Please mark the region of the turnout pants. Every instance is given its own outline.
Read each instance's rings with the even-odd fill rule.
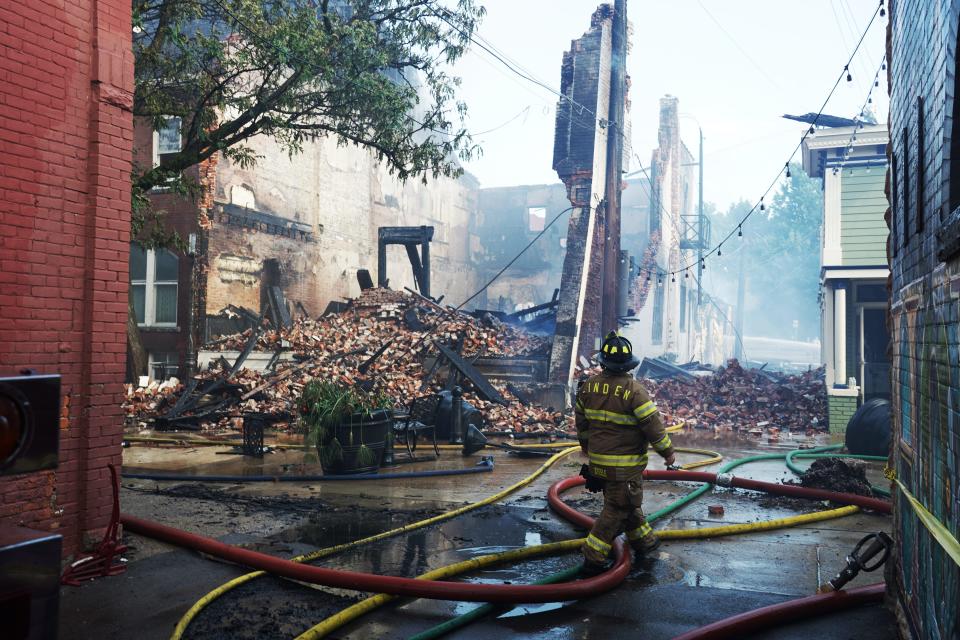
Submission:
[[[639,549],[641,540],[653,535],[651,527],[647,523],[641,507],[642,499],[642,483],[639,479],[634,481],[607,481],[603,491],[604,499],[603,508],[584,544],[582,550],[586,562],[590,564],[604,564],[610,552],[612,542],[620,533],[625,532],[632,547]]]

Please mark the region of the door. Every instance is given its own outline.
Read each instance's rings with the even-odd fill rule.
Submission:
[[[859,316],[859,360],[860,376],[864,401],[877,397],[890,400],[890,379],[891,367],[887,352],[889,341],[889,334],[887,326],[887,313],[885,308],[862,307]]]

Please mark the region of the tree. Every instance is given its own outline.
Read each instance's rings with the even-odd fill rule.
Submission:
[[[741,264],[746,274],[745,333],[752,336],[807,339],[819,336],[820,316],[818,300],[820,276],[820,243],[822,224],[822,193],[819,181],[810,178],[799,164],[790,164],[790,177],[780,184],[770,201],[765,202],[761,211],[756,201],[741,200],[732,204],[725,213],[712,217],[712,244],[716,244],[729,236],[722,248],[722,258],[707,260],[718,288],[714,293],[729,301],[736,300]],[[741,221],[752,211],[748,221],[742,225],[742,237],[737,233]],[[795,319],[799,325],[795,333],[793,325]]]
[[[292,155],[301,151],[306,142],[329,135],[340,144],[370,148],[401,180],[416,176],[457,176],[462,170],[456,159],[467,160],[477,151],[462,123],[466,108],[455,96],[459,80],[448,73],[449,66],[462,56],[484,11],[474,0],[156,0],[133,0],[135,75],[134,116],[149,118],[155,130],[161,130],[171,118],[180,118],[182,148],[178,153],[165,155],[161,166],[136,167],[133,176],[132,236],[146,246],[183,246],[180,240],[164,228],[161,212],[151,210],[148,191],[160,185],[190,196],[197,188],[181,176],[187,169],[219,153],[243,166],[253,166],[258,159],[248,143],[254,136],[270,136]],[[127,331],[135,357],[140,335]]]

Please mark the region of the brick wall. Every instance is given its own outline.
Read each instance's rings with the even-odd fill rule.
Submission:
[[[4,152],[0,159],[0,227],[0,331],[0,370],[5,374],[27,367],[63,375],[60,465],[56,472],[0,478],[0,519],[64,534],[64,554],[71,554],[107,525],[111,506],[111,489],[106,464],[120,462],[122,380],[124,375],[129,231],[129,180],[132,140],[132,98],[131,9],[129,0],[36,0],[29,2],[5,2],[0,5],[0,131]]]
[[[177,317],[177,326],[173,328],[157,328],[145,327],[141,329],[141,338],[146,352],[174,352],[180,354],[180,375],[187,375],[192,358],[188,356],[191,345],[191,331],[194,345],[202,341],[202,322],[193,307],[195,290],[193,279],[198,271],[203,275],[203,264],[198,262],[196,257],[182,252],[176,252],[179,259]],[[212,206],[213,176],[203,172],[207,167],[216,167],[218,157],[214,156],[197,166],[192,167],[185,172],[185,179],[201,187],[196,198],[188,198],[160,188],[149,194],[152,209],[160,215],[165,229],[176,232],[184,243],[188,242],[190,234],[201,234],[200,222],[201,208]],[[137,117],[134,121],[134,136],[133,163],[137,172],[148,170],[152,163],[153,130],[149,118]],[[146,372],[132,372],[132,360],[128,358],[128,380]]]
[[[927,509],[956,536],[960,535],[960,364],[960,260],[947,249],[958,232],[949,226],[953,217],[949,191],[960,186],[951,182],[951,143],[960,133],[954,130],[955,77],[960,3],[956,0],[895,0],[890,8],[891,18],[888,36],[891,141],[890,152],[897,160],[898,173],[890,182],[898,184],[890,215],[891,294],[892,374],[894,433],[891,463],[900,479]],[[902,631],[914,637],[945,639],[960,637],[960,570],[917,519],[905,498],[896,496],[894,531],[898,549],[887,582],[895,599]],[[922,119],[918,114],[918,99],[922,100]]]
[[[594,348],[600,332],[601,269],[603,262],[603,211],[599,204],[605,199],[605,189],[608,128],[599,126],[596,115],[609,113],[612,12],[611,4],[603,4],[592,15],[590,29],[580,38],[572,42],[570,51],[564,53],[561,71],[561,92],[572,100],[560,99],[557,109],[553,167],[566,187],[569,199],[574,207],[569,219],[549,377],[551,381],[564,384],[570,382],[578,355],[587,356]],[[587,106],[589,110],[572,107],[573,103]]]
[[[847,424],[857,410],[858,401],[857,397],[838,396],[828,395],[828,421],[829,433],[843,436],[846,431]]]

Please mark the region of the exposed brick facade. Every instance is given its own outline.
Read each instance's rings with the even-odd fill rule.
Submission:
[[[111,507],[111,489],[107,463],[120,463],[122,421],[120,414],[126,348],[125,323],[127,314],[133,67],[131,47],[131,6],[129,0],[34,0],[30,2],[5,2],[0,5],[0,132],[4,153],[0,158],[0,225],[4,229],[0,242],[0,368],[5,374],[26,368],[63,375],[60,464],[56,471],[0,479],[0,519],[64,534],[64,554],[73,554],[107,525]]]
[[[557,312],[557,322],[549,375],[552,382],[569,383],[573,375],[572,366],[578,355],[588,355],[594,348],[600,332],[601,308],[600,304],[604,243],[602,203],[606,192],[606,168],[608,128],[601,126],[597,114],[609,113],[612,45],[612,6],[604,3],[592,16],[590,29],[580,38],[572,42],[570,51],[564,53],[561,76],[561,93],[566,97],[558,102],[553,166],[566,187],[573,209],[569,219],[566,251]]]
[[[960,182],[953,148],[960,140],[956,103],[957,43],[960,3],[956,0],[892,0],[888,45],[890,95],[891,169],[888,182],[892,205],[888,254],[891,258],[891,328],[892,340],[894,432],[891,462],[899,478],[926,508],[956,536],[960,536],[960,302],[960,259],[954,249],[958,234],[954,221]],[[919,638],[950,639],[960,637],[960,570],[917,518],[903,495],[896,495],[895,528],[897,551],[887,582],[895,599],[903,633]]]

